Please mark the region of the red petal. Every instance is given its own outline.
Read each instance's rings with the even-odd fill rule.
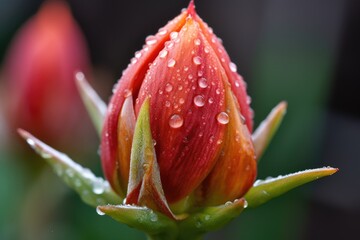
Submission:
[[[116,190],[119,184],[114,182],[118,180],[118,176],[114,176],[117,172],[117,164],[131,161],[128,159],[119,159],[119,155],[117,151],[118,147],[118,131],[117,131],[120,112],[125,99],[130,94],[136,96],[138,92],[148,68],[149,64],[153,61],[163,47],[165,42],[169,39],[170,32],[179,30],[184,23],[187,14],[184,12],[173,20],[171,21],[154,36],[147,38],[147,43],[139,53],[138,52],[132,62],[124,72],[115,90],[115,92],[111,99],[108,110],[107,116],[104,122],[104,126],[102,134],[101,151],[102,166],[106,177],[110,182],[111,186]],[[121,190],[126,193],[126,188]],[[119,190],[117,192],[121,194]]]
[[[231,85],[231,88],[234,94],[238,101],[240,108],[241,113],[245,118],[247,126],[250,132],[252,132],[253,126],[253,113],[249,105],[250,104],[248,96],[246,90],[246,84],[241,76],[237,72],[235,64],[231,62],[230,58],[218,37],[214,34],[211,28],[196,14],[196,21],[199,23],[204,34],[213,48],[217,56],[219,57],[221,64],[225,70],[228,78]]]
[[[203,183],[201,189],[202,200],[208,205],[216,205],[224,203],[227,201],[232,201],[243,196],[252,185],[255,179],[257,170],[255,152],[251,138],[247,128],[244,124],[238,108],[237,102],[229,87],[226,92],[226,102],[228,107],[229,123],[227,126],[224,148],[222,149],[222,153],[212,171]]]
[[[160,53],[152,65],[139,92],[139,98],[136,103],[136,112],[147,96],[151,96],[151,125],[153,137],[156,141],[156,150],[161,174],[161,178],[166,197],[169,202],[173,203],[192,192],[201,182],[212,169],[221,147],[220,141],[225,127],[217,122],[216,115],[225,110],[223,79],[227,77],[217,57],[202,33],[197,23],[190,17],[176,38],[166,44],[165,52]]]

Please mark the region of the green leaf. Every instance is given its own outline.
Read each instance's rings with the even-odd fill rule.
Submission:
[[[152,239],[176,239],[177,231],[177,227],[175,222],[166,216],[160,213],[154,211],[146,207],[142,207],[131,205],[107,205],[103,206],[98,206],[98,213],[103,213],[109,216],[118,221],[143,231],[150,235]]]
[[[110,204],[119,204],[122,200],[111,188],[108,182],[100,177],[96,177],[89,169],[83,167],[72,160],[66,155],[52,148],[39,140],[26,131],[19,129],[18,132],[36,152],[50,164],[55,172],[67,185],[78,193],[83,201],[91,206],[95,207],[99,205]]]
[[[183,220],[179,222],[179,239],[195,239],[199,238],[207,232],[216,230],[221,228],[240,214],[247,206],[247,201],[243,198],[242,199],[238,199],[232,202],[228,202],[222,205],[213,207],[209,207],[202,209],[202,210],[192,214]]]
[[[287,107],[287,103],[283,101],[278,104],[269,114],[265,120],[261,122],[259,126],[253,134],[252,137],[256,154],[258,162],[266,149],[281,123],[284,116],[286,112]]]
[[[249,207],[256,207],[263,204],[272,199],[285,193],[294,188],[323,177],[331,175],[338,171],[338,168],[324,167],[322,168],[314,169],[302,171],[295,173],[283,176],[279,176],[275,178],[268,178],[265,180],[257,180],[254,185],[245,196],[246,201],[247,200]]]
[[[100,136],[102,130],[104,118],[107,110],[107,106],[106,105],[101,99],[95,91],[90,85],[87,81],[83,73],[78,71],[75,75],[76,82],[82,99],[84,103],[97,132]]]

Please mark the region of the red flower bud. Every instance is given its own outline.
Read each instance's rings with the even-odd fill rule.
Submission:
[[[145,100],[149,98],[150,104],[150,123],[162,185],[166,199],[171,205],[190,195],[194,196],[195,202],[210,205],[220,204],[243,196],[251,186],[256,176],[256,165],[254,149],[251,138],[252,124],[252,117],[244,82],[236,72],[236,66],[231,61],[220,41],[196,13],[192,1],[188,8],[164,27],[154,36],[147,37],[146,44],[141,51],[137,52],[120,79],[110,103],[102,134],[101,153],[102,162],[105,174],[115,191],[124,197],[135,194],[127,192],[129,179],[130,155],[136,119]]]
[[[74,79],[74,73],[79,70],[88,71],[88,56],[84,39],[79,28],[72,17],[67,5],[61,1],[49,1],[42,6],[39,12],[22,27],[15,38],[9,51],[5,69],[5,73],[9,83],[9,103],[11,122],[14,129],[21,127],[29,130],[52,145],[70,147],[69,139],[74,139],[75,134],[80,138],[80,134],[76,134],[84,124],[84,120],[78,117],[86,114],[85,109],[78,94]]]

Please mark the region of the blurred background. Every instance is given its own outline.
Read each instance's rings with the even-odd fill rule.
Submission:
[[[292,191],[256,209],[249,209],[222,230],[208,235],[206,239],[340,239],[350,239],[357,235],[360,222],[360,182],[356,179],[360,168],[360,93],[360,69],[358,57],[360,53],[360,2],[356,0],[305,0],[299,1],[277,0],[260,1],[230,0],[197,0],[196,5],[198,14],[212,27],[217,35],[222,38],[226,49],[248,84],[248,92],[253,99],[252,107],[255,111],[256,126],[280,100],[288,101],[288,112],[280,129],[260,163],[258,177],[275,176],[304,169],[328,166],[341,168],[337,174]],[[146,36],[154,33],[187,6],[188,1],[143,0],[121,1],[99,0],[83,1],[67,0],[71,14],[65,10],[54,11],[49,16],[56,20],[40,20],[42,0],[0,0],[0,239],[36,239],[40,240],[75,239],[145,239],[142,234],[105,216],[99,216],[94,209],[85,205],[75,193],[67,189],[35,153],[28,149],[16,133],[16,127],[26,127],[28,114],[22,106],[29,104],[29,108],[48,109],[33,131],[56,148],[67,153],[75,160],[101,174],[100,163],[97,153],[99,141],[87,115],[80,105],[78,97],[64,96],[57,98],[55,92],[73,92],[72,78],[55,71],[64,71],[71,75],[77,69],[85,71],[92,84],[104,100],[108,101],[112,87],[136,50],[141,48]],[[34,62],[28,45],[45,42],[47,58]],[[39,81],[50,88],[48,95],[42,96],[39,88],[27,84],[32,81]],[[56,123],[62,128],[53,130],[45,116],[61,116]],[[27,79],[26,74],[34,72],[42,76],[52,76],[42,80]],[[48,78],[70,79],[70,83],[52,85]],[[61,60],[49,60],[57,50],[63,54]],[[48,71],[42,68],[46,66],[62,66],[62,70]],[[36,13],[42,29],[38,31],[33,20]],[[54,25],[65,32],[53,33]],[[58,22],[57,15],[68,20]],[[62,103],[62,99],[71,99],[69,103]],[[42,97],[53,101],[41,101]],[[47,130],[40,131],[46,124]],[[46,36],[39,39],[34,36]],[[53,45],[58,40],[63,42]]]

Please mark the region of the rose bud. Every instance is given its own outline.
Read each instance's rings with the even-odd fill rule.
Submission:
[[[242,197],[252,185],[256,176],[256,157],[251,137],[252,127],[252,112],[250,108],[245,84],[241,76],[237,74],[235,65],[230,59],[221,42],[197,14],[192,0],[188,8],[158,31],[156,35],[147,37],[143,49],[137,52],[116,86],[110,102],[102,133],[101,155],[104,172],[112,187],[121,197],[126,197],[126,203],[147,206],[149,202],[154,202],[162,212],[169,215],[166,205],[176,212],[186,211],[190,206],[209,206],[221,204]],[[132,157],[137,149],[132,148],[138,118],[145,104],[149,104],[149,119],[155,154],[152,158],[157,163],[149,165],[154,169],[154,175],[160,174],[160,183],[153,179],[153,185],[147,183],[147,163],[143,170],[133,169]],[[156,196],[164,194],[166,200]],[[179,211],[179,204],[186,207]],[[142,196],[155,199],[150,201]],[[137,182],[133,180],[139,178],[144,178]],[[156,204],[159,200],[166,202]]]
[[[89,122],[87,118],[81,119],[86,113],[76,87],[74,79],[74,73],[79,70],[88,71],[88,55],[85,42],[78,26],[72,17],[68,6],[62,1],[47,1],[41,8],[38,13],[27,22],[20,30],[13,41],[6,60],[5,72],[8,82],[10,122],[13,128],[25,128],[32,132],[52,145],[77,151],[83,141],[85,132],[81,132],[84,123]],[[70,140],[79,139],[78,145]]]

